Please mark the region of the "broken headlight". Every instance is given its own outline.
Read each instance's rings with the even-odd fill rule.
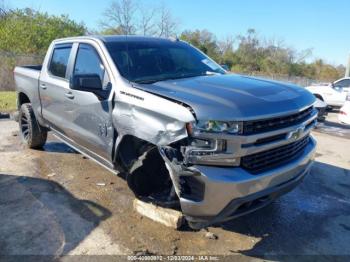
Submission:
[[[199,121],[195,123],[191,123],[190,126],[191,130],[194,134],[203,132],[214,133],[220,133],[237,134],[241,134],[242,128],[242,122],[232,121],[218,121],[209,120],[205,121]]]

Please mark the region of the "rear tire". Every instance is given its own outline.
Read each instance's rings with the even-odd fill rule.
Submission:
[[[21,105],[19,113],[19,122],[20,134],[22,142],[29,148],[34,149],[42,148],[42,146],[46,143],[47,137],[47,131],[45,127],[40,126],[35,117],[34,112],[30,103],[25,103]]]

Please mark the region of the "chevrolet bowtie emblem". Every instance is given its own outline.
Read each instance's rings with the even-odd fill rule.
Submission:
[[[289,132],[287,136],[287,139],[291,139],[292,138],[293,140],[297,140],[298,139],[302,136],[305,129],[305,128],[303,125],[302,127],[298,127],[295,131]]]

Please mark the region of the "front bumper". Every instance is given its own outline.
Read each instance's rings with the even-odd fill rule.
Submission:
[[[194,167],[201,175],[196,177],[204,186],[204,192],[202,201],[194,201],[186,198],[180,197],[181,208],[188,221],[211,224],[221,222],[246,214],[264,206],[280,195],[289,191],[299,184],[309,171],[313,162],[316,146],[316,142],[311,136],[309,142],[301,156],[282,166],[259,174],[251,174],[245,170],[239,167],[225,167],[203,166],[199,165]]]

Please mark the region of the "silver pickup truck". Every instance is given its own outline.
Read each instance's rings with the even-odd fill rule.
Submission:
[[[49,131],[73,148],[115,173],[123,176],[136,197],[156,204],[181,210],[192,228],[198,228],[232,219],[263,207],[278,197],[294,188],[308,173],[313,161],[316,143],[310,133],[316,123],[317,113],[313,105],[316,98],[306,90],[292,85],[230,74],[208,57],[192,46],[179,40],[130,36],[88,36],[56,40],[50,46],[42,66],[15,67],[15,78],[18,95],[19,124],[22,141],[30,148],[38,148],[44,145]]]

